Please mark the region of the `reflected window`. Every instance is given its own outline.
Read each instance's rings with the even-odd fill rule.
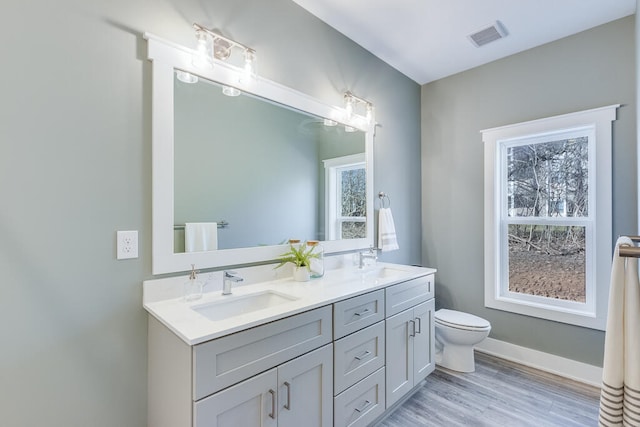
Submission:
[[[366,238],[366,163],[362,154],[347,156],[324,160],[326,189],[326,228],[328,240]]]

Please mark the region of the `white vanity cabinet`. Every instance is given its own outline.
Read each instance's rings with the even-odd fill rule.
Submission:
[[[434,354],[434,336],[435,330],[434,319],[435,301],[433,297],[433,275],[429,275],[386,288],[386,306],[387,310],[386,331],[386,407],[389,408],[435,369]]]

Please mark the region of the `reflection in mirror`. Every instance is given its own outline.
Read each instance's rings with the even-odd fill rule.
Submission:
[[[191,84],[174,78],[174,253],[185,252],[185,223],[215,223],[199,233],[211,233],[209,249],[232,249],[283,244],[290,238],[305,240],[334,240],[366,237],[366,187],[365,132],[346,132],[344,126],[258,97],[244,94],[232,97],[223,95],[222,86],[202,78]],[[190,228],[187,250],[204,250],[192,242],[193,236]]]

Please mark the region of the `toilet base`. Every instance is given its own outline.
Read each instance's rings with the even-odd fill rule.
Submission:
[[[475,371],[475,367],[474,346],[447,344],[442,346],[441,350],[436,353],[436,364],[448,369],[460,372],[464,372],[467,373]]]

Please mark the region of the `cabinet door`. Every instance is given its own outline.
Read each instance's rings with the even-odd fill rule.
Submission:
[[[432,299],[424,303],[417,305],[413,310],[414,320],[416,323],[415,337],[413,337],[414,364],[413,373],[413,382],[415,386],[435,369],[434,356],[434,342],[432,338],[434,331],[434,313],[435,301]]]
[[[270,370],[213,395],[194,403],[194,427],[236,427],[241,426],[276,427],[277,423],[277,397],[275,388],[277,383],[277,371],[275,368]]]
[[[310,427],[331,427],[333,419],[333,345],[330,344],[292,360],[278,367],[278,427],[297,427],[301,426]]]
[[[386,319],[386,407],[388,408],[413,387],[413,375],[414,357],[412,345],[415,331],[415,323],[412,309],[408,309],[396,315]]]

